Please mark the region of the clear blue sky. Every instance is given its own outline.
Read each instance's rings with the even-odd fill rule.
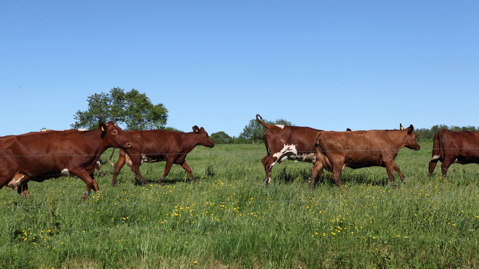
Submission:
[[[32,1],[0,0],[0,135],[15,134],[39,130],[44,127],[51,129],[69,129],[76,111],[86,109],[88,96],[118,87],[128,90],[134,88],[146,93],[153,103],[163,103],[169,111],[168,125],[188,132],[193,125],[204,126],[209,133],[221,131],[236,137],[258,112],[267,120],[285,119],[299,125],[329,130],[360,129],[397,129],[399,124],[428,128],[436,124],[479,126],[479,0],[445,1],[330,1],[275,1],[271,0],[237,1]]]

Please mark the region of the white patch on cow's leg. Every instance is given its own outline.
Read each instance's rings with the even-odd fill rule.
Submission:
[[[432,158],[432,160],[439,160],[440,159],[440,155],[434,155]]]
[[[21,182],[22,179],[25,178],[25,175],[18,173],[16,173],[12,179],[8,184],[7,186],[10,188],[15,188],[19,186],[20,186]]]
[[[282,129],[284,129],[284,125],[275,125],[278,127]]]
[[[344,163],[341,170],[344,170],[345,166],[346,168],[346,163],[345,165]]]
[[[67,168],[63,168],[65,169],[61,170],[61,174],[65,176],[69,176],[70,174],[68,169]]]
[[[132,161],[130,157],[128,157],[130,156],[126,154],[125,156],[125,160],[126,164],[130,167],[132,166]]]

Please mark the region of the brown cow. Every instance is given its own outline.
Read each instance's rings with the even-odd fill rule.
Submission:
[[[341,186],[341,172],[346,166],[354,169],[372,166],[382,166],[386,168],[389,177],[394,187],[398,187],[394,180],[393,170],[397,172],[404,183],[405,178],[394,160],[402,146],[415,150],[419,150],[420,146],[417,141],[416,134],[412,125],[405,129],[401,126],[401,130],[382,130],[360,131],[335,132],[331,131],[319,133],[315,142],[316,150],[316,162],[312,169],[311,178],[311,188],[314,189],[317,176],[322,173],[323,168],[332,172],[332,176],[337,185]]]
[[[456,132],[442,129],[434,135],[432,158],[429,164],[429,176],[431,176],[436,166],[438,161],[442,161],[441,170],[443,177],[446,177],[447,171],[450,165],[454,163],[464,164],[473,163],[479,163],[479,132],[465,131]]]
[[[267,155],[262,160],[266,174],[265,184],[268,184],[271,180],[270,176],[273,167],[276,163],[280,163],[287,159],[291,160],[314,163],[316,159],[315,156],[314,142],[320,130],[307,127],[289,126],[268,124],[263,121],[261,116],[257,113],[256,117],[257,121],[266,128],[263,134],[263,138],[267,151]]]
[[[173,164],[181,165],[188,174],[191,180],[195,181],[192,172],[185,159],[188,153],[192,151],[198,144],[210,148],[215,145],[203,127],[199,128],[195,125],[193,128],[193,132],[187,133],[165,130],[125,131],[123,134],[135,144],[134,148],[126,150],[120,150],[119,158],[115,166],[112,185],[116,186],[117,177],[120,171],[126,162],[137,177],[141,180],[143,184],[148,184],[139,169],[140,165],[144,162],[151,163],[162,161],[166,161],[164,172],[158,183],[161,184],[168,174]]]
[[[63,175],[72,174],[82,179],[87,186],[84,198],[89,197],[91,188],[98,192],[98,185],[96,181],[93,177],[93,173],[95,164],[105,150],[110,147],[117,147],[127,149],[133,145],[122,136],[122,130],[112,122],[108,123],[100,123],[99,128],[88,131],[69,130],[65,131],[38,132],[9,137],[6,141],[9,144],[0,150],[1,157],[0,166],[0,188],[8,184],[12,187],[18,187],[20,192],[24,188],[28,188],[26,184],[30,180],[39,181]]]

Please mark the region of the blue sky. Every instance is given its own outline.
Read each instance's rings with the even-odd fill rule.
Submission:
[[[239,135],[245,125],[258,113],[268,120],[285,119],[297,125],[329,130],[360,129],[394,129],[401,123],[427,129],[436,124],[479,126],[479,0],[445,1],[231,1],[28,1],[6,0],[0,2],[0,135],[18,134],[42,129],[69,129],[76,111],[87,109],[87,96],[119,87],[128,90],[134,88],[146,93],[153,103],[163,103],[169,111],[168,125],[188,132],[193,125],[204,126],[209,133],[224,131],[233,136]]]

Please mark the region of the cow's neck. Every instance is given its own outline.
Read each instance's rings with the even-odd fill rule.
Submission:
[[[95,160],[100,157],[103,152],[107,149],[111,147],[105,143],[105,139],[101,138],[101,131],[97,129],[96,130],[86,131],[80,134],[85,137],[85,140],[89,147],[91,147],[93,155],[91,157],[95,159]]]
[[[195,147],[199,144],[199,139],[201,137],[197,134],[193,132],[189,132],[191,133],[183,133],[182,138],[182,148],[181,152],[185,153],[189,153]]]
[[[392,146],[398,151],[406,145],[405,140],[404,131],[396,130],[390,130],[389,132],[388,130],[388,135],[393,144]]]

